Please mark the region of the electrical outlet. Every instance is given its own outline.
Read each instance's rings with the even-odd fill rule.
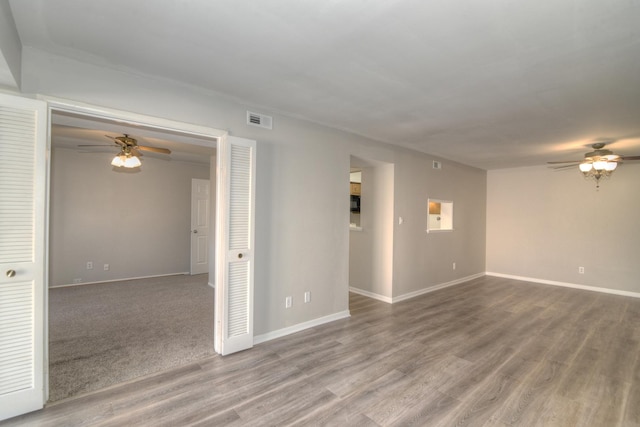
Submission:
[[[456,270],[456,262],[453,262],[452,267],[453,270]]]
[[[584,274],[585,272],[585,270],[583,266],[579,266],[581,267],[578,267],[578,273],[580,274]]]
[[[93,262],[91,261],[87,261],[86,265],[86,269],[89,270],[93,269]]]
[[[291,308],[292,306],[292,298],[291,296],[287,296],[285,299],[285,308]]]
[[[73,280],[73,283],[76,284],[82,283],[82,279],[81,278],[77,278]]]
[[[306,291],[304,294],[304,303],[309,303],[311,300],[311,295],[310,291]]]
[[[105,270],[103,271],[108,271],[110,269],[110,265],[108,264],[104,264],[103,269]]]

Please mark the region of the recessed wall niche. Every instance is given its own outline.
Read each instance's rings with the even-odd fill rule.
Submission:
[[[429,198],[428,201],[427,224],[427,232],[444,231],[453,231],[453,202],[451,201]]]

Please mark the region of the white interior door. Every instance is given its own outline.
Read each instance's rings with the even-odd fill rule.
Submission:
[[[255,188],[256,141],[228,136],[218,143],[217,169],[216,212],[216,263],[215,286],[216,290],[215,333],[215,351],[225,355],[253,347],[253,311]]]
[[[46,136],[47,110],[44,102],[4,95],[0,95],[0,420],[42,408],[44,403],[44,276],[46,168]]]
[[[191,264],[190,273],[193,275],[207,273],[209,270],[209,256],[208,252],[209,246],[210,198],[210,181],[201,179],[192,179],[191,206]]]

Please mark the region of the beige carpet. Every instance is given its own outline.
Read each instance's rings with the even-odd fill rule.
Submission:
[[[193,276],[174,276],[51,289],[49,293],[50,402],[99,389],[145,375],[189,363],[213,354],[214,290],[207,285],[208,274]]]

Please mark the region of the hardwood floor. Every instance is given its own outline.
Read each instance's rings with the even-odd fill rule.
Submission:
[[[392,305],[352,294],[350,304],[352,317],[258,345],[254,349],[223,358],[216,356],[183,367],[48,406],[44,410],[7,421],[1,425],[40,426],[120,426],[124,425],[175,426],[263,426],[267,425],[404,426],[640,426],[640,299],[485,277]]]

